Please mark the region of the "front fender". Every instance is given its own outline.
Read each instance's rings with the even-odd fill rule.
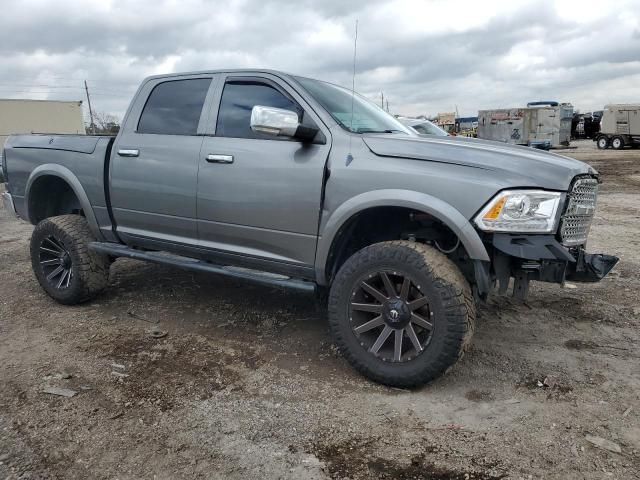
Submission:
[[[27,220],[31,223],[29,208],[30,203],[29,200],[31,189],[36,180],[44,176],[55,176],[60,178],[68,184],[74,192],[79,202],[91,231],[96,238],[100,240],[104,240],[103,236],[100,231],[96,217],[88,197],[81,183],[72,171],[65,167],[57,164],[44,164],[35,168],[31,173],[26,183],[24,204]]]
[[[317,282],[322,285],[327,284],[326,269],[326,263],[333,243],[340,228],[351,218],[358,213],[372,207],[406,207],[432,215],[450,228],[460,239],[471,259],[489,262],[490,258],[478,234],[470,222],[455,208],[441,200],[430,195],[414,191],[395,189],[384,189],[363,193],[351,198],[339,206],[330,216],[323,227],[319,238],[315,263]]]

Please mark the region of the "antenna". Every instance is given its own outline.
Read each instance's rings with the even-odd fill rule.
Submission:
[[[355,25],[354,51],[353,58],[353,64],[352,87],[352,94],[351,111],[351,115],[350,128],[353,129],[354,102],[355,90],[355,84],[356,66],[357,46],[358,24],[358,20],[356,20]]]
[[[355,85],[356,64],[357,52],[358,21],[356,18],[355,25],[354,50],[353,57],[353,64],[352,87],[351,112],[350,127],[351,133],[349,136],[349,153],[347,157],[346,165],[349,165],[353,159],[351,152],[352,134],[353,129],[354,109]]]

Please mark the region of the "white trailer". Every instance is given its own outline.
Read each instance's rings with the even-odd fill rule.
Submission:
[[[573,113],[573,106],[567,103],[559,104],[555,102],[535,102],[530,104],[525,108],[519,108],[484,110],[478,112],[478,138],[491,140],[520,145],[534,146],[540,148],[551,148],[569,145],[571,134],[571,124]]]
[[[621,149],[627,146],[638,147],[640,144],[640,104],[613,104],[605,106],[601,120],[600,127],[600,134],[595,138],[598,149],[604,149],[610,146],[614,149]]]

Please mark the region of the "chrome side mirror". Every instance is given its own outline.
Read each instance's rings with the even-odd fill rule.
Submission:
[[[250,124],[252,131],[275,136],[293,137],[295,136],[299,126],[298,114],[293,111],[272,107],[256,105],[252,109]]]

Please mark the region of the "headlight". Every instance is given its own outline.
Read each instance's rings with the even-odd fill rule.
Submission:
[[[555,231],[556,227],[557,213],[562,193],[537,190],[513,190],[500,192],[488,204],[475,218],[475,223],[481,230],[497,232],[537,233],[550,233]]]

